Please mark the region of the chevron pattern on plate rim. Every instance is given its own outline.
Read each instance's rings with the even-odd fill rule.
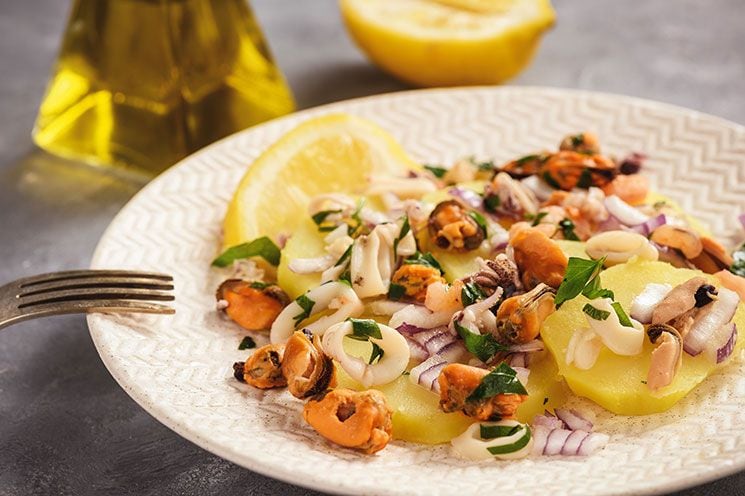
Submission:
[[[740,356],[667,413],[648,417],[620,418],[584,402],[598,413],[598,430],[612,434],[607,449],[583,460],[560,457],[532,458],[510,463],[471,463],[454,458],[446,445],[436,447],[395,442],[373,458],[329,446],[300,419],[301,403],[283,392],[238,391],[228,383],[231,363],[246,356],[235,348],[241,333],[214,311],[213,291],[219,281],[208,265],[219,248],[222,217],[235,186],[252,160],[279,136],[307,118],[331,112],[347,112],[373,120],[392,133],[417,160],[446,163],[467,154],[501,161],[539,149],[553,148],[565,134],[585,129],[597,132],[605,151],[618,155],[639,149],[651,156],[647,170],[655,187],[697,214],[717,234],[735,241],[739,231],[736,215],[745,209],[745,127],[686,109],[622,96],[547,88],[507,87],[403,92],[348,101],[308,110],[238,133],[192,155],[148,185],[115,217],[94,254],[94,268],[132,268],[170,272],[176,279],[177,312],[173,317],[89,315],[91,334],[104,363],[121,386],[159,421],[203,448],[247,468],[290,482],[331,492],[371,494],[475,494],[496,489],[520,495],[635,494],[667,491],[719,477],[745,467],[745,362]]]

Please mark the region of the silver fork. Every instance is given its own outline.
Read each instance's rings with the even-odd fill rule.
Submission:
[[[41,317],[61,314],[100,312],[174,314],[175,310],[171,307],[160,302],[174,301],[173,278],[168,275],[148,272],[113,270],[76,270],[44,274],[17,280],[0,287],[0,329],[21,321]]]

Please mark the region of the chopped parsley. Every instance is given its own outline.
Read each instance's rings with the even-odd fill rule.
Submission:
[[[212,262],[212,265],[218,267],[226,267],[233,263],[234,261],[254,257],[261,257],[269,263],[275,266],[279,265],[281,253],[279,247],[269,238],[264,236],[247,243],[240,244],[229,248],[225,251]]]
[[[404,238],[410,231],[410,225],[408,216],[404,216],[404,220],[398,236],[394,241],[393,248],[394,258],[397,254],[397,250],[399,242],[404,239]]]
[[[468,351],[477,357],[483,362],[485,362],[497,353],[508,350],[508,348],[501,344],[490,334],[483,335],[474,333],[456,321],[455,326],[458,333],[463,340],[465,346]]]
[[[522,449],[527,446],[530,441],[532,435],[530,428],[525,428],[525,434],[513,443],[506,445],[497,446],[493,446],[486,448],[489,453],[493,455],[512,453],[516,452]]]
[[[733,252],[732,255],[734,261],[729,270],[731,272],[736,275],[740,276],[745,277],[745,244],[744,244]]]
[[[484,206],[487,211],[494,212],[498,209],[502,201],[498,195],[490,195],[484,198]]]
[[[379,325],[375,320],[369,319],[361,319],[349,318],[348,321],[351,322],[353,333],[347,337],[360,341],[367,341],[371,338],[382,339],[382,334]]]
[[[574,241],[580,241],[579,237],[576,234],[574,230],[576,225],[569,219],[564,219],[559,222],[559,226],[562,232],[564,239]]]
[[[439,178],[443,178],[447,172],[448,169],[434,165],[426,164],[422,166],[427,170],[431,172],[435,177]]]
[[[581,174],[576,185],[576,187],[583,189],[589,189],[592,185],[592,174],[590,169],[584,169]]]
[[[292,318],[295,322],[295,327],[297,327],[300,323],[311,315],[315,302],[308,297],[308,296],[304,294],[296,298],[295,301],[301,308],[303,311]]]
[[[585,134],[581,133],[580,134],[574,135],[570,137],[571,143],[574,148],[580,147],[580,146],[584,144],[584,135]]]
[[[340,208],[335,210],[326,210],[318,212],[310,217],[318,227],[319,231],[326,232],[332,231],[337,228],[337,224],[325,221],[329,215],[341,213],[342,211]]]
[[[542,158],[538,155],[534,154],[531,155],[527,155],[515,160],[515,164],[519,165],[523,165],[529,162]]]
[[[463,306],[465,307],[485,298],[486,298],[486,295],[482,289],[477,283],[473,282],[466,282],[461,291],[461,298]]]
[[[523,428],[521,425],[509,426],[490,425],[480,424],[480,435],[481,439],[486,440],[498,438],[503,437],[508,437],[513,435]]]
[[[250,288],[255,289],[263,290],[269,286],[269,284],[259,281],[251,281],[249,285]]]
[[[625,327],[634,327],[630,319],[626,313],[623,309],[620,303],[616,302],[612,302],[612,306],[619,319],[620,324]]]
[[[406,289],[404,286],[394,283],[390,283],[389,288],[387,295],[388,299],[394,300],[396,301],[400,300],[404,297],[406,293]]]
[[[599,309],[595,307],[588,302],[582,309],[582,311],[594,320],[601,321],[607,320],[610,315],[610,312],[603,310]]]
[[[334,266],[336,267],[340,266],[346,262],[351,256],[352,248],[353,244],[350,244],[350,245],[341,256],[337,261]]]
[[[372,345],[372,350],[370,358],[367,364],[372,364],[377,361],[379,362],[383,357],[385,353],[383,349],[377,344],[373,342]]]
[[[537,226],[541,223],[542,219],[546,217],[548,214],[548,212],[539,212],[532,217],[533,221],[531,225],[533,226]]]
[[[479,212],[475,211],[469,211],[468,214],[476,223],[483,232],[485,237],[488,235],[486,219]]]
[[[491,398],[500,394],[512,394],[527,395],[528,393],[523,385],[517,377],[517,372],[505,363],[502,363],[482,379],[479,385],[466,399],[467,402],[476,402]]]
[[[555,299],[556,308],[560,308],[563,303],[576,297],[582,293],[589,287],[588,291],[595,291],[599,289],[599,280],[598,276],[602,268],[605,261],[605,257],[598,260],[589,260],[571,256],[568,260],[568,264],[565,275],[557,291]]]
[[[241,350],[252,349],[256,347],[256,343],[253,338],[249,336],[245,336],[240,343],[237,350]]]
[[[434,268],[440,271],[441,274],[445,274],[441,267],[438,261],[433,257],[431,253],[426,253],[424,254],[418,251],[412,255],[405,259],[403,263],[407,265],[422,265]]]
[[[550,186],[555,189],[562,189],[560,184],[554,179],[548,171],[545,171],[542,177],[545,182]]]

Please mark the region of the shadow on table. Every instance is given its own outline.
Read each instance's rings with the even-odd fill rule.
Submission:
[[[370,64],[364,63],[338,62],[332,65],[321,66],[293,78],[302,83],[293,88],[298,107],[301,109],[348,99],[403,90],[413,89],[411,86],[399,81]]]

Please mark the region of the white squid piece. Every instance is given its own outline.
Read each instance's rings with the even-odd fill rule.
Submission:
[[[365,298],[387,294],[395,262],[392,246],[396,236],[400,229],[397,225],[391,223],[376,226],[369,235],[358,237],[352,248],[350,267],[350,274],[354,290],[360,298]]]
[[[351,322],[341,322],[327,329],[322,339],[322,345],[325,353],[337,361],[349,376],[361,383],[365,387],[386,384],[398,378],[405,371],[410,359],[410,350],[405,338],[394,329],[382,324],[378,324],[381,333],[382,339],[370,337],[369,340],[380,347],[384,353],[377,363],[369,364],[364,360],[350,355],[344,350],[344,337],[353,333],[353,326]]]
[[[592,306],[599,310],[608,312],[609,314],[605,320],[596,320],[587,315],[587,320],[592,331],[599,336],[602,341],[610,350],[619,355],[633,356],[641,353],[644,341],[645,333],[643,325],[634,319],[630,319],[633,327],[626,327],[621,324],[609,298],[601,298],[591,301]]]
[[[304,295],[314,303],[309,316],[311,316],[328,309],[337,309],[334,313],[324,316],[312,323],[304,326],[296,326],[295,317],[304,313],[303,308],[295,301],[286,306],[275,320],[270,331],[271,344],[284,343],[296,329],[307,329],[315,335],[321,336],[332,325],[342,322],[351,317],[356,317],[362,314],[364,310],[364,305],[352,289],[347,285],[341,282],[330,282],[312,289]]]
[[[464,458],[472,460],[486,460],[495,458],[502,459],[517,459],[526,457],[532,452],[533,440],[529,427],[514,420],[503,420],[496,422],[477,422],[470,425],[463,434],[452,439],[451,443],[456,453]],[[481,424],[485,426],[520,427],[514,434],[508,436],[486,439],[481,438]],[[515,451],[493,454],[487,449],[513,446]]]

